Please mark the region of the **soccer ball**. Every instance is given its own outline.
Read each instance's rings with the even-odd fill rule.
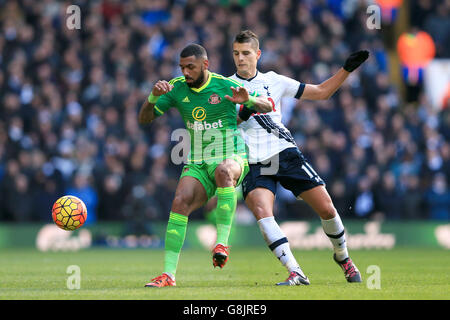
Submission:
[[[67,195],[58,199],[54,204],[52,208],[52,217],[57,226],[63,229],[68,231],[72,231],[79,228],[85,223],[87,216],[87,211],[86,206],[83,201],[76,197],[71,195]]]

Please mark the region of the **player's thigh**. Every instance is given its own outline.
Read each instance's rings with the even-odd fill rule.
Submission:
[[[241,165],[235,160],[230,158],[224,160],[215,168],[214,175],[217,187],[223,187],[236,186],[239,179],[241,175],[242,171]]]
[[[191,212],[199,208],[205,204],[208,199],[207,194],[204,187],[200,181],[194,177],[188,176],[183,176],[180,180],[176,189],[175,197],[172,203],[172,211],[181,214],[188,216]]]
[[[265,188],[257,187],[248,193],[245,199],[245,201],[248,207],[252,212],[257,220],[264,218],[273,216],[273,207],[275,196],[273,192]]]
[[[299,195],[307,204],[311,206],[316,213],[323,219],[326,220],[334,218],[336,214],[336,210],[334,206],[331,198],[324,185],[320,185],[303,192]]]

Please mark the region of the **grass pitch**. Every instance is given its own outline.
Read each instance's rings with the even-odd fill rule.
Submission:
[[[293,251],[295,255],[311,282],[311,286],[279,287],[274,284],[287,278],[287,272],[267,248],[231,248],[229,261],[224,269],[213,268],[210,253],[205,250],[183,250],[178,264],[177,287],[163,288],[144,288],[145,283],[162,272],[164,251],[152,249],[118,250],[108,249],[91,249],[78,252],[56,252],[44,253],[29,249],[9,249],[0,251],[0,299],[65,299],[69,300],[92,299],[112,300],[119,299],[179,300],[250,300],[347,299],[450,299],[450,256],[446,250],[430,249],[408,249],[351,251],[351,256],[361,272],[364,283],[354,284],[347,283],[341,270],[332,259],[332,252],[327,250],[315,251]],[[67,285],[68,275],[67,268],[72,265],[80,266],[81,273],[81,288],[77,290],[68,290]],[[374,274],[366,272],[371,265],[379,266],[381,289],[368,289],[367,280]]]

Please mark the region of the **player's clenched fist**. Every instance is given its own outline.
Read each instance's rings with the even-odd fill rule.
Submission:
[[[154,85],[152,92],[152,95],[155,96],[159,96],[163,95],[167,93],[173,89],[173,85],[169,84],[167,81],[161,80]]]

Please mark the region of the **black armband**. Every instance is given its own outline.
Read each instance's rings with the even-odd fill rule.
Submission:
[[[246,107],[241,107],[240,111],[239,112],[239,116],[243,121],[247,121],[254,112],[255,111],[253,111]]]

